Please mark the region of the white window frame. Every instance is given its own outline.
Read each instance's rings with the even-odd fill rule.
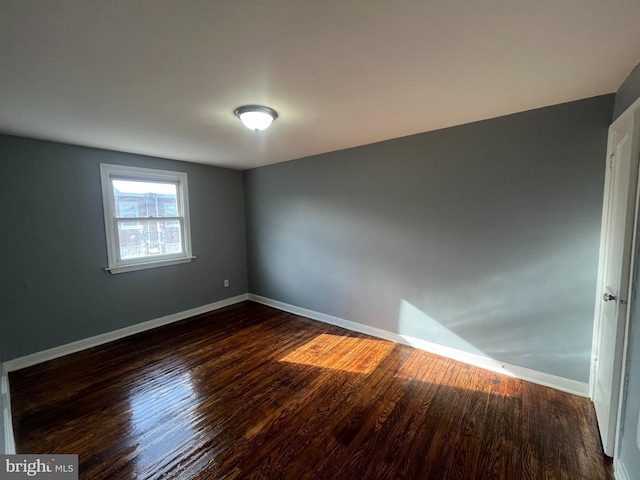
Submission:
[[[181,172],[108,164],[100,164],[100,168],[108,261],[108,266],[104,269],[115,274],[190,262],[195,258],[192,254],[188,194],[188,181],[186,172]],[[179,221],[182,226],[182,252],[125,259],[120,259],[117,223],[117,212],[112,183],[112,179],[168,183],[176,184],[178,217],[157,217],[135,218],[128,221],[145,220]]]

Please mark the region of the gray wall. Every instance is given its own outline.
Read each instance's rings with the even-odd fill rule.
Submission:
[[[3,207],[0,241],[0,294],[2,298],[2,315],[0,323],[0,344],[4,361],[245,293],[247,289],[243,181],[239,171],[110,151],[0,135],[0,203]],[[114,275],[104,271],[107,261],[99,167],[100,162],[188,172],[193,252],[197,258],[190,263]],[[223,288],[224,278],[230,279],[231,288]]]
[[[638,64],[632,71],[620,87],[616,93],[614,112],[614,119],[620,116],[640,95],[640,64]]]
[[[607,132],[613,112],[613,95],[609,95],[245,171],[245,192],[250,293],[390,331],[408,335],[587,383],[589,372]]]
[[[5,406],[5,395],[3,394],[1,384],[0,387],[0,454],[6,453],[5,436],[4,422]],[[0,346],[0,376],[3,372],[2,367],[3,356],[2,353],[2,349]],[[2,335],[2,331],[0,329],[0,335]]]
[[[636,240],[636,263],[634,267],[634,280],[635,290],[630,313],[630,331],[628,357],[627,384],[627,394],[623,402],[622,433],[619,456],[631,478],[640,478],[640,451],[636,445],[637,429],[640,406],[640,308],[640,300],[640,235]],[[615,105],[616,118],[640,96],[640,65],[638,65],[625,81],[616,95]]]

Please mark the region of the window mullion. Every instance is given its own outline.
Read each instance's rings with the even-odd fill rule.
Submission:
[[[113,218],[119,222],[133,222],[156,221],[178,221],[184,218],[179,216],[165,217],[158,217],[154,216],[142,217],[117,217],[117,216]]]

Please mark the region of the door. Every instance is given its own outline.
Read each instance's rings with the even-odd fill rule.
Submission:
[[[637,114],[640,109],[629,109],[610,127],[604,197],[600,255],[594,330],[594,364],[592,382],[592,398],[594,403],[604,450],[607,455],[613,455],[616,434],[624,343],[626,330],[632,250],[635,228],[634,221],[637,202],[638,160],[638,135],[634,135],[634,130],[639,124]]]

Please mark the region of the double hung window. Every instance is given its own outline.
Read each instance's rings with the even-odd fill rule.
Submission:
[[[194,258],[191,253],[187,173],[105,164],[100,164],[108,259],[108,270],[113,274],[143,269],[188,262]]]

